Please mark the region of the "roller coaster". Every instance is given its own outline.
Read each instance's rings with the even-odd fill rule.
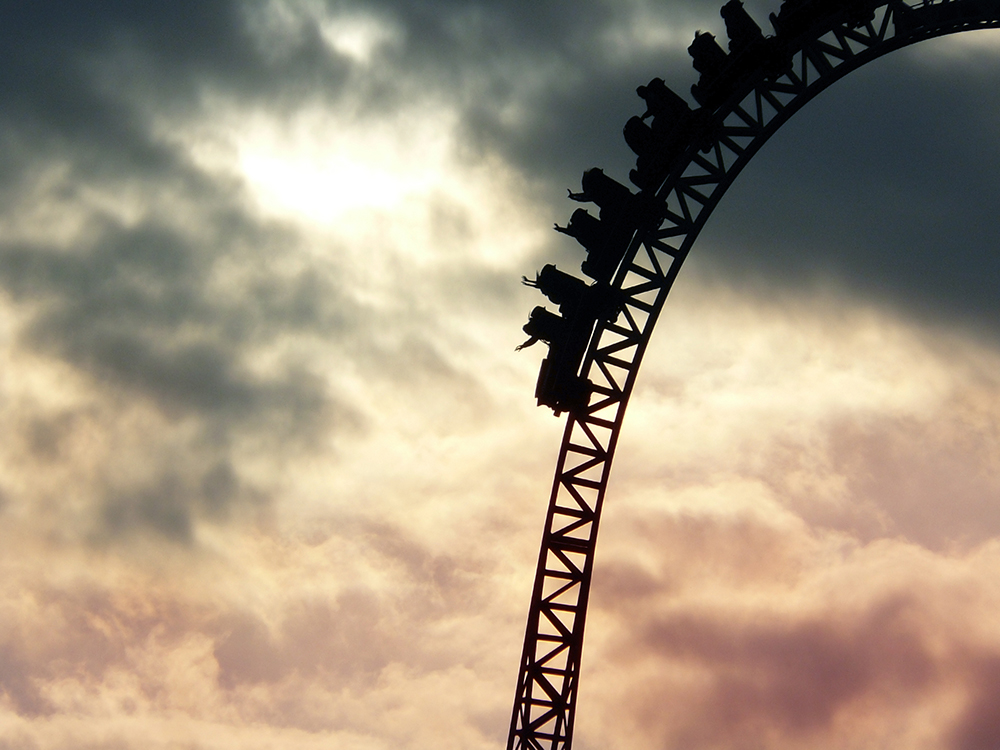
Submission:
[[[728,37],[727,50],[711,34],[698,32],[688,50],[700,79],[691,88],[692,105],[657,78],[636,89],[647,109],[625,123],[623,135],[638,159],[629,176],[635,191],[594,168],[583,173],[582,190],[568,197],[597,206],[597,216],[579,207],[560,231],[576,239],[587,253],[580,269],[590,282],[548,265],[526,283],[539,289],[558,309],[558,314],[538,305],[523,328],[530,337],[522,347],[542,340],[548,347],[534,391],[538,404],[568,415],[557,461],[530,605],[507,746],[508,750],[571,750],[585,624],[599,523],[612,463],[626,409],[650,336],[677,274],[705,224],[731,184],[768,139],[807,102],[848,73],[885,54],[928,39],[961,32],[1000,27],[1000,0],[785,0],[769,20],[774,33],[767,36],[738,0],[730,0],[721,9]]]

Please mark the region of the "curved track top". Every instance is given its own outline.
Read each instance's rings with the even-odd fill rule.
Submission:
[[[626,407],[648,340],[676,275],[705,223],[735,178],[772,134],[813,97],[846,74],[885,54],[920,41],[957,32],[1000,27],[1000,0],[938,0],[931,2],[868,0],[786,0],[774,24],[779,32],[766,40],[781,57],[779,74],[773,57],[729,54],[724,93],[694,112],[698,123],[654,185],[647,185],[641,196],[658,207],[652,220],[649,212],[627,227],[632,238],[611,283],[623,296],[624,307],[614,322],[595,321],[579,374],[592,384],[588,403],[570,411],[557,463],[530,607],[507,750],[569,750],[571,746],[585,622],[599,521],[613,458]]]

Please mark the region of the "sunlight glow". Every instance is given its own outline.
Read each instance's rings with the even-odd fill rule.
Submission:
[[[322,223],[333,221],[342,214],[353,209],[369,207],[388,208],[397,203],[408,193],[421,190],[433,182],[433,175],[425,173],[397,174],[382,166],[355,159],[346,154],[331,154],[312,159],[308,154],[283,154],[265,151],[261,153],[247,153],[242,160],[242,167],[248,179],[259,192],[264,203],[280,210],[303,214]]]
[[[357,63],[365,65],[371,63],[374,54],[382,47],[399,39],[400,35],[397,30],[375,19],[366,17],[340,18],[326,20],[320,23],[320,29],[323,37],[333,50]]]
[[[328,113],[302,117],[291,123],[263,123],[236,137],[239,168],[256,194],[265,212],[298,217],[322,225],[332,225],[349,212],[367,208],[390,209],[412,195],[426,193],[445,182],[451,126],[446,117],[414,116],[406,125],[370,127],[364,123],[352,123]]]
[[[992,29],[985,29],[965,33],[949,35],[921,43],[917,48],[920,52],[920,59],[924,61],[952,61],[981,62],[984,57],[1000,57],[1000,30]]]
[[[359,268],[388,280],[399,266],[398,252],[406,255],[406,262],[465,263],[475,258],[493,268],[517,268],[519,273],[531,271],[519,264],[552,236],[547,219],[537,214],[522,176],[493,155],[480,155],[474,162],[461,158],[454,112],[440,107],[404,110],[397,118],[376,121],[336,111],[318,109],[290,120],[264,112],[232,120],[222,138],[231,146],[228,167],[244,180],[256,208],[263,214],[338,238],[343,244],[342,252],[358,254]],[[197,137],[190,148],[205,162],[219,161],[224,149],[199,147]]]

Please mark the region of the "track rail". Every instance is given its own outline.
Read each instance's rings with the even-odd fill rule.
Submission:
[[[705,223],[737,176],[766,141],[806,103],[837,80],[874,59],[901,48],[931,38],[966,31],[1000,27],[1000,0],[945,0],[917,2],[883,1],[862,3],[875,17],[857,25],[841,13],[827,14],[802,25],[802,30],[782,41],[792,64],[781,76],[769,78],[764,66],[744,72],[726,99],[705,114],[705,128],[689,143],[655,191],[663,219],[654,226],[637,226],[612,285],[624,293],[625,306],[616,323],[596,322],[580,371],[593,382],[593,391],[587,407],[569,413],[558,457],[531,600],[507,746],[508,750],[567,750],[571,748],[585,624],[599,523],[612,463],[624,415],[649,338],[675,278]]]

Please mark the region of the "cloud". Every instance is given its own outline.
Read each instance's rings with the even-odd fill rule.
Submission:
[[[981,599],[976,581],[996,567],[995,544],[965,556],[933,555],[912,544],[888,541],[862,546],[835,534],[807,532],[799,525],[779,526],[751,510],[734,518],[716,516],[710,511],[664,512],[651,518],[649,510],[635,515],[604,541],[605,569],[598,567],[589,645],[592,670],[580,731],[591,742],[616,747],[623,730],[633,744],[655,747],[837,747],[842,743],[897,741],[913,747],[952,746],[950,737],[989,736],[991,726],[979,709],[990,701],[989,667],[998,644],[980,625],[996,602]],[[618,586],[615,571],[625,570],[630,581],[656,580],[657,585]],[[725,495],[731,503],[740,489],[730,485]]]
[[[695,80],[685,48],[696,28],[721,30],[717,4],[579,3],[269,2],[70,7],[9,5],[0,58],[0,398],[0,736],[0,748],[488,748],[504,742],[532,571],[561,424],[531,402],[538,359],[512,352],[536,293],[517,282],[547,261],[578,266],[581,249],[549,228],[572,210],[563,192],[594,164],[623,178],[634,159],[618,133],[641,106],[634,87],[660,75],[681,93]],[[576,744],[641,747],[838,747],[854,737],[915,747],[971,747],[996,733],[989,716],[998,643],[990,627],[995,573],[996,356],[990,333],[988,230],[975,229],[989,202],[992,59],[976,51],[903,55],[819,99],[766,149],[727,200],[673,294],[645,366],[622,440],[598,556]],[[946,228],[958,273],[945,284],[936,271]],[[956,164],[965,170],[952,199],[941,196],[937,179]],[[940,314],[964,333],[913,324]],[[900,257],[908,258],[894,282],[878,276]],[[938,208],[964,215],[947,228]],[[822,107],[845,112],[853,132]],[[774,7],[748,3],[760,20]]]
[[[307,742],[341,738],[360,747],[380,747],[388,736],[420,746],[437,732],[448,711],[431,707],[417,723],[408,706],[422,701],[413,691],[414,681],[434,685],[433,695],[456,716],[470,716],[454,723],[455,746],[486,746],[498,731],[494,714],[507,712],[506,700],[490,688],[497,675],[507,680],[514,644],[499,648],[487,625],[509,616],[505,597],[496,597],[493,554],[458,555],[433,550],[412,532],[384,523],[341,526],[322,541],[270,534],[218,535],[209,557],[194,558],[166,544],[130,557],[48,549],[49,569],[18,568],[11,557],[4,556],[3,625],[0,629],[0,723],[5,739],[20,734],[42,746],[67,747],[74,743],[58,738],[73,733],[78,743],[118,741],[131,748],[156,726],[155,748],[199,733],[224,747],[240,745],[245,727],[256,726],[265,733],[254,742],[301,738]],[[18,545],[23,553],[34,546],[23,539]]]
[[[710,222],[697,252],[706,266],[727,278],[754,278],[759,284],[806,288],[832,279],[846,292],[865,299],[886,301],[925,323],[954,325],[995,337],[991,298],[1000,276],[992,249],[998,243],[989,215],[995,202],[996,150],[992,134],[996,103],[988,93],[997,71],[995,55],[981,54],[972,59],[933,57],[949,39],[916,46],[866,66],[827,90],[784,126],[739,178]]]
[[[676,659],[702,664],[717,675],[705,700],[709,711],[681,730],[683,741],[712,746],[719,738],[754,734],[754,725],[806,740],[810,735],[830,729],[836,715],[867,692],[884,691],[917,697],[933,677],[934,669],[918,634],[906,622],[906,602],[885,602],[864,615],[864,620],[844,626],[826,620],[727,627],[716,621],[682,618],[656,624],[648,637],[653,652],[665,653]]]
[[[998,645],[989,623],[996,601],[980,587],[996,567],[993,488],[995,397],[991,346],[919,327],[902,318],[843,299],[757,302],[754,292],[709,292],[691,280],[675,292],[674,305],[648,355],[621,443],[604,516],[588,626],[586,682],[581,692],[577,737],[593,746],[819,748],[889,742],[915,747],[944,747],[992,726],[976,708],[989,702],[989,681],[975,665],[992,663]]]
[[[965,712],[954,728],[950,745],[955,750],[970,750],[974,748],[987,747],[1000,740],[1000,729],[994,709],[998,694],[998,670],[1000,663],[997,656],[990,658],[978,660],[974,669],[976,680]]]
[[[200,475],[222,465],[235,477],[244,470],[236,446],[252,438],[288,452],[311,449],[331,431],[353,435],[365,422],[361,413],[336,395],[310,362],[274,347],[293,331],[308,338],[358,335],[359,305],[344,301],[335,277],[300,267],[273,268],[273,256],[289,258],[288,246],[302,241],[293,232],[273,230],[236,210],[230,193],[202,191],[200,203],[180,201],[188,222],[177,222],[155,205],[156,194],[132,193],[140,215],[132,222],[88,210],[77,201],[73,207],[83,213],[81,229],[64,242],[31,217],[20,224],[27,239],[0,244],[0,287],[20,323],[15,346],[60,367],[70,367],[78,389],[70,404],[43,409],[22,419],[36,460],[70,459],[70,453],[59,453],[59,441],[84,424],[112,434],[131,433],[130,458],[139,461],[124,472],[112,464],[83,481],[93,492],[108,493],[101,516],[108,530],[117,535],[134,526],[146,526],[182,540],[190,538],[190,513],[198,506],[218,518],[226,516],[223,506],[259,492],[203,495],[194,481],[179,481],[180,474]],[[130,409],[150,411],[151,422],[122,428],[114,424]]]

